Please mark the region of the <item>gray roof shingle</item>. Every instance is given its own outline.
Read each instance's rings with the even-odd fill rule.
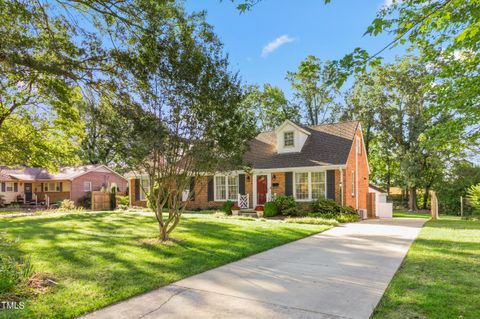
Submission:
[[[346,122],[313,126],[300,126],[311,133],[300,152],[278,154],[276,150],[276,136],[274,131],[260,133],[255,139],[250,142],[250,149],[244,156],[244,161],[247,165],[251,165],[253,169],[264,169],[285,168],[336,165],[341,165],[346,164],[356,130],[359,124],[357,121]]]
[[[41,180],[67,180],[75,178],[77,176],[87,172],[95,170],[104,165],[83,165],[85,166],[68,167],[64,167],[60,168],[58,172],[52,173],[47,170],[42,168],[28,167],[12,168],[0,167],[0,179],[5,180],[13,179],[20,180],[28,181]]]

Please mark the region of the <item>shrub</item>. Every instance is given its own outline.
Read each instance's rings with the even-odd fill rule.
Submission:
[[[467,197],[469,200],[469,204],[473,207],[475,215],[476,214],[480,214],[480,184],[478,184],[470,187],[467,191]]]
[[[228,200],[226,201],[225,201],[222,207],[222,211],[227,214],[229,215],[232,214],[232,208],[234,204],[232,201]]]
[[[91,192],[87,192],[86,195],[80,198],[79,201],[80,206],[86,209],[91,209],[91,202],[92,196]]]
[[[117,195],[117,201],[118,205],[122,205],[127,206],[131,203],[129,203],[129,198],[128,194],[127,196],[121,196]]]
[[[360,216],[356,213],[352,214],[342,214],[322,213],[310,213],[306,215],[311,218],[312,218],[333,219],[341,223],[354,222],[360,220]]]
[[[277,215],[278,213],[278,209],[276,204],[274,203],[276,202],[266,202],[264,206],[264,216],[267,217],[272,217]]]
[[[116,188],[117,190],[116,186],[114,186],[111,188],[111,192],[109,193],[110,209],[111,210],[115,210],[117,206],[117,200],[116,195],[117,193]]]
[[[295,201],[293,197],[289,196],[280,195],[275,198],[273,202],[276,204],[279,213],[283,215],[288,215],[295,216],[299,214],[299,210]]]
[[[339,204],[335,201],[330,199],[320,199],[311,204],[311,208],[312,212],[317,213],[333,216],[344,214],[353,214],[358,215],[355,209],[351,207],[347,206],[343,206]]]
[[[5,202],[4,195],[0,195],[0,208],[6,207],[5,206]]]
[[[71,210],[75,210],[76,208],[74,201],[68,199],[64,199],[66,200],[61,201],[59,207],[62,210],[67,210],[65,211]]]
[[[328,219],[316,217],[287,217],[285,220],[286,223],[308,224],[319,225],[323,225],[336,226],[340,225],[338,221],[334,219]]]
[[[356,214],[343,214],[335,218],[338,222],[343,223],[356,222],[360,220],[360,216],[359,215],[355,213]]]
[[[340,214],[342,210],[342,206],[333,200],[329,199],[319,199],[312,203],[311,208],[311,209],[314,213],[318,213],[330,215],[338,215]]]

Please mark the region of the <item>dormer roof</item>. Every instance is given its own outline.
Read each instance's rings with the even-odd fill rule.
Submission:
[[[249,143],[250,149],[244,156],[244,162],[248,165],[255,169],[265,169],[320,166],[345,165],[353,143],[356,131],[359,126],[359,121],[353,121],[330,124],[326,124],[315,126],[309,126],[299,125],[288,121],[303,131],[301,133],[308,132],[308,137],[303,146],[299,152],[281,153],[277,153],[277,133],[279,129],[272,131],[261,133]]]
[[[287,119],[287,120],[284,121],[279,127],[275,129],[275,133],[277,133],[281,131],[285,126],[290,125],[292,126],[299,131],[307,135],[308,135],[312,134],[310,132],[299,125]]]

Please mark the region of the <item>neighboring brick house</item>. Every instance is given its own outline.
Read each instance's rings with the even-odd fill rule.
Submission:
[[[278,195],[292,195],[298,203],[308,203],[318,198],[331,198],[344,205],[366,211],[369,180],[369,166],[360,123],[355,121],[314,126],[299,125],[287,120],[274,131],[260,133],[250,144],[250,149],[244,156],[244,162],[252,168],[248,171],[224,172],[200,178],[192,184],[190,190],[194,191],[195,197],[189,204],[189,209],[216,207],[220,206],[227,200],[238,201],[241,208],[253,208],[266,202]],[[148,178],[129,175],[129,187],[132,206],[145,206],[145,196],[142,185],[148,184]]]
[[[78,204],[80,199],[85,196],[88,192],[100,190],[102,187],[109,188],[115,183],[121,192],[127,192],[127,180],[122,176],[111,169],[103,165],[84,165],[86,166],[68,167],[63,167],[56,173],[50,173],[48,170],[40,168],[20,168],[14,169],[4,168],[0,168],[0,193],[7,204],[14,202],[23,203],[39,203],[44,202],[48,195],[51,204],[64,199],[70,199],[74,201]]]

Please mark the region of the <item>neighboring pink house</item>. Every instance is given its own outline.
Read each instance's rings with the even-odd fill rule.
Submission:
[[[127,188],[127,180],[122,176],[111,169],[104,165],[84,165],[86,166],[68,167],[63,167],[56,173],[50,173],[47,169],[26,167],[13,169],[9,168],[0,168],[0,194],[4,199],[6,204],[15,203],[30,203],[32,204],[44,201],[48,195],[51,204],[66,199],[70,199],[78,204],[80,199],[85,196],[88,192],[97,191],[103,188],[109,189],[114,184],[118,187],[120,192],[126,192]]]

